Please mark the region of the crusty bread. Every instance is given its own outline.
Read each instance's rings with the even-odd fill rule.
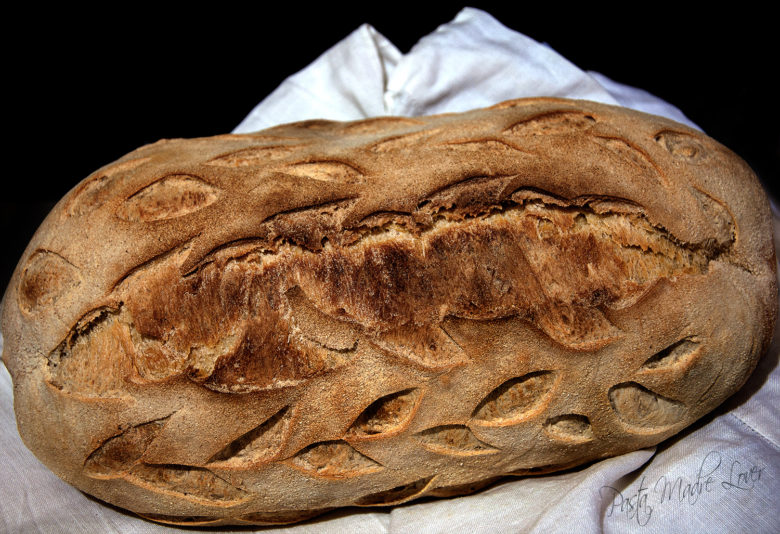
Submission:
[[[349,123],[310,121],[277,127],[254,134],[164,141],[140,148],[83,180],[50,213],[22,257],[7,292],[3,317],[4,359],[14,379],[17,422],[26,445],[59,476],[91,495],[159,521],[193,524],[269,524],[299,521],[335,507],[390,505],[425,496],[448,496],[470,492],[502,476],[550,472],[659,443],[710,411],[743,384],[767,346],[776,316],[775,267],[768,202],[753,173],[740,159],[707,136],[666,119],[590,102],[542,98],[506,102],[485,110],[421,118],[384,117]]]

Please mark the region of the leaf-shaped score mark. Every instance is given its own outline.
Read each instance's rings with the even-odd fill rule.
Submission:
[[[291,324],[306,338],[332,351],[347,352],[355,348],[358,341],[358,332],[354,325],[330,316],[320,311],[307,295],[297,285],[295,287],[287,291],[286,295],[292,314]]]
[[[420,391],[416,389],[409,389],[381,397],[365,409],[353,424],[347,434],[351,437],[359,438],[380,435],[386,436],[391,433],[395,434],[406,426],[413,416],[420,397]]]
[[[642,366],[642,370],[649,370],[687,367],[687,365],[692,359],[696,353],[696,349],[699,347],[699,343],[688,338],[684,338],[650,357]]]
[[[567,414],[558,416],[548,419],[544,426],[547,433],[552,437],[561,441],[566,441],[574,443],[580,443],[589,441],[593,439],[593,433],[590,421],[586,416],[577,414]]]
[[[612,324],[603,312],[596,308],[590,308],[561,303],[557,304],[546,303],[538,309],[537,326],[554,340],[569,348],[577,350],[592,351],[597,350],[615,341],[621,334],[620,330]]]
[[[180,174],[167,176],[145,187],[128,198],[117,211],[117,217],[124,220],[134,222],[144,222],[168,219],[179,217],[201,210],[215,202],[219,195],[219,190],[215,187],[195,176]]]
[[[548,371],[539,371],[508,380],[495,389],[483,399],[474,411],[473,418],[477,423],[489,426],[503,426],[517,423],[535,414],[545,403],[555,383],[555,373]]]
[[[155,514],[138,514],[140,517],[160,523],[189,527],[198,526],[204,526],[221,522],[220,518],[209,516],[179,516]]]
[[[478,139],[456,142],[449,142],[442,146],[450,152],[473,153],[480,153],[494,157],[508,156],[512,156],[516,157],[520,154],[528,152],[515,147],[501,140],[486,138]]]
[[[363,173],[351,165],[338,161],[320,161],[299,163],[282,169],[284,173],[319,181],[349,183],[355,183],[361,181]]]
[[[237,518],[241,522],[265,526],[270,525],[285,525],[306,520],[322,514],[331,509],[316,509],[314,510],[279,510],[271,512],[258,512],[245,514]]]
[[[338,440],[312,444],[301,451],[290,460],[291,465],[315,476],[334,478],[347,478],[370,473],[383,469],[382,465],[361,453],[344,441]]]
[[[404,134],[388,137],[374,144],[369,148],[376,153],[382,153],[394,151],[407,150],[413,147],[419,147],[442,130],[438,129],[428,129],[420,131]]]
[[[708,154],[700,142],[690,135],[684,133],[667,130],[658,133],[655,137],[655,141],[664,148],[675,158],[682,161],[693,164],[699,164],[705,160]]]
[[[497,453],[499,450],[480,440],[473,434],[469,428],[463,425],[444,425],[425,430],[421,432],[416,436],[420,443],[427,449],[437,453],[442,454],[461,456],[469,456]]]
[[[466,354],[441,326],[426,326],[404,325],[380,334],[373,340],[379,347],[406,358],[415,363],[430,369],[444,369],[466,364],[469,360]]]
[[[368,495],[357,500],[355,504],[359,506],[384,506],[395,505],[415,499],[423,494],[432,481],[433,477],[427,477],[408,484],[403,485],[384,491]]]
[[[66,197],[65,204],[65,212],[70,216],[78,216],[85,215],[97,209],[111,198],[113,186],[121,175],[129,172],[151,160],[150,156],[118,162],[102,169],[94,176],[83,182],[76,188],[74,192]]]
[[[162,494],[171,495],[198,503],[209,504],[216,504],[230,506],[238,504],[249,498],[249,494],[240,488],[236,487],[204,468],[190,466],[172,465],[156,465],[138,464],[124,477],[130,482]]]
[[[681,402],[666,398],[654,392],[635,382],[627,382],[613,386],[608,393],[609,399],[613,408],[622,421],[630,425],[649,429],[664,428],[681,421],[685,414],[685,407]]]
[[[655,166],[648,156],[638,148],[634,146],[624,139],[615,137],[591,136],[592,141],[596,143],[614,154],[618,157],[633,163],[641,168],[646,169],[653,173]]]
[[[390,130],[404,128],[416,127],[425,123],[421,121],[405,117],[378,117],[363,120],[349,124],[344,129],[345,133],[358,135],[373,134],[383,134]]]
[[[29,259],[22,274],[19,286],[19,307],[27,313],[35,313],[39,311],[57,310],[56,304],[59,299],[73,292],[81,284],[81,278],[78,269],[60,255],[50,251],[38,250]]]
[[[167,421],[169,417],[156,420],[134,426],[122,433],[107,440],[99,447],[89,455],[85,463],[85,473],[92,478],[111,478],[120,476],[129,471],[134,464],[139,460]]]
[[[241,167],[257,167],[262,166],[270,162],[288,157],[296,151],[301,145],[274,145],[272,146],[264,146],[252,147],[219,156],[207,162],[207,164],[212,166],[236,168]]]
[[[563,111],[555,111],[536,116],[517,123],[507,129],[506,133],[512,135],[524,136],[555,135],[577,133],[590,128],[596,123],[596,119],[589,115],[575,111],[561,110]]]
[[[211,459],[211,463],[219,463],[219,467],[245,467],[273,459],[281,447],[287,435],[291,418],[291,411],[285,407],[260,425],[231,442]]]
[[[418,208],[424,211],[435,213],[448,206],[457,206],[462,205],[487,207],[505,201],[507,194],[507,189],[516,177],[499,175],[500,176],[470,176],[432,193],[419,203]],[[453,146],[462,147],[474,145],[479,146],[483,143],[466,143]]]

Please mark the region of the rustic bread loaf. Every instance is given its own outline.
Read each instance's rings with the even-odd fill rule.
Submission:
[[[61,478],[94,496],[159,521],[193,524],[291,523],[336,507],[390,505],[421,497],[468,493],[502,476],[546,473],[659,443],[713,409],[744,383],[769,341],[776,315],[775,267],[768,202],[746,163],[713,140],[670,120],[596,103],[543,98],[506,102],[485,110],[421,118],[384,117],[348,123],[313,121],[281,126],[253,134],[163,141],[138,149],[86,178],[54,208],[25,251],[6,294],[3,318],[4,360],[13,375],[18,426],[26,445]]]

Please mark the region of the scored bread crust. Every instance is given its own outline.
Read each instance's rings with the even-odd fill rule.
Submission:
[[[503,476],[546,473],[657,444],[713,409],[745,382],[769,342],[777,312],[775,262],[768,201],[748,165],[716,141],[673,121],[621,108],[582,101],[538,98],[509,101],[484,110],[417,118],[384,117],[352,122],[306,121],[248,134],[162,141],[141,148],[90,175],[59,202],[31,240],[7,289],[3,310],[4,360],[13,377],[18,427],[25,444],[56,474],[85,492],[157,521],[196,525],[290,523],[339,507],[393,505],[421,497],[466,494]]]

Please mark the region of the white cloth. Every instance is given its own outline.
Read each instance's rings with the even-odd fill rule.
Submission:
[[[516,532],[780,532],[780,417],[775,408],[780,397],[779,345],[776,341],[745,388],[718,410],[657,449],[641,450],[558,475],[508,480],[470,496],[413,503],[386,510],[348,510],[326,515],[322,519],[282,529],[291,533],[353,532],[370,533],[443,532],[449,533]],[[546,46],[509,29],[484,12],[467,7],[451,22],[422,38],[406,56],[369,25],[363,25],[264,99],[234,131],[246,133],[281,123],[314,118],[350,120],[379,115],[418,115],[466,110],[524,96],[547,95],[580,98],[621,105],[661,115],[692,125],[679,110],[639,89],[621,85],[597,73],[584,72]],[[0,470],[4,495],[0,501],[0,532],[86,532],[159,533],[179,530],[145,521],[93,500],[58,479],[34,458],[20,442],[13,415],[11,379],[4,367],[0,372]]]

